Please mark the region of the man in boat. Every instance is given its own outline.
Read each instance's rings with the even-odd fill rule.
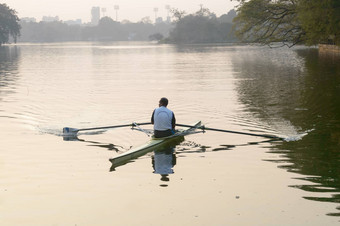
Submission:
[[[159,107],[154,110],[151,118],[151,122],[154,126],[154,136],[157,138],[165,137],[174,134],[176,121],[174,113],[169,109],[167,107],[168,103],[168,99],[164,97],[160,99],[159,103]]]

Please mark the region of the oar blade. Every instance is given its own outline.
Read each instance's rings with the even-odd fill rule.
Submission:
[[[79,130],[75,128],[65,127],[63,129],[63,136],[77,136],[77,134]]]

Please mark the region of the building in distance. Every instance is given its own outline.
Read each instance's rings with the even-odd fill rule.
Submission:
[[[57,16],[54,17],[50,16],[43,16],[42,19],[43,22],[50,22],[59,21],[59,17]]]
[[[98,25],[100,18],[100,7],[92,7],[91,12],[91,25],[95,26]]]

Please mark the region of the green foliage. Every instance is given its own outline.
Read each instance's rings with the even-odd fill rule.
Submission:
[[[324,0],[320,1],[300,0],[298,5],[299,19],[301,21],[301,25],[306,33],[306,44],[313,45],[313,44],[322,43],[336,44],[340,45],[340,0]]]
[[[339,41],[340,23],[339,0],[325,0],[321,1],[317,0],[253,0],[247,1],[241,0],[238,10],[238,14],[234,21],[234,29],[237,37],[246,42],[269,44],[276,42],[280,42],[285,45],[292,46],[296,44],[303,43],[309,45],[332,41],[334,43],[340,44]]]
[[[295,0],[279,0],[275,1],[267,0],[250,0],[252,1],[242,3],[238,10],[238,14],[234,20],[234,27],[236,36],[240,38],[242,41],[266,44],[269,44],[275,42],[281,42],[288,45],[291,44],[293,45],[302,42],[304,35],[297,17],[297,13],[295,4]]]
[[[19,20],[15,10],[11,9],[5,4],[0,4],[0,45],[6,43],[8,43],[10,37],[14,37],[13,38],[16,43],[17,37],[21,36],[20,35],[20,26],[18,22]]]

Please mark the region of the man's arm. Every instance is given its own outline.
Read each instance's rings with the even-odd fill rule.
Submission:
[[[152,124],[154,124],[154,117],[155,109],[152,114],[151,121]]]
[[[175,129],[176,121],[175,115],[173,112],[172,123],[172,128]]]

